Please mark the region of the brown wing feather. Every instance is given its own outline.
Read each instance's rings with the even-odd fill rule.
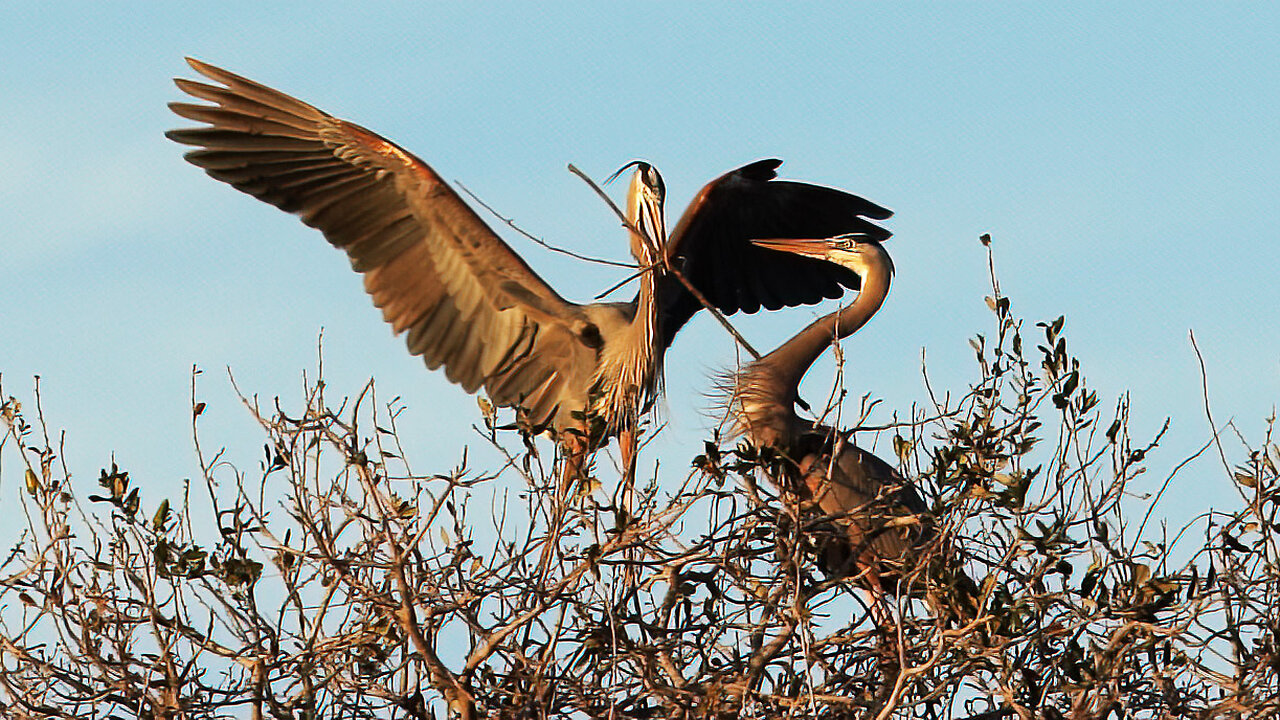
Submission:
[[[845,288],[859,288],[859,281],[855,273],[835,264],[755,246],[749,240],[776,237],[829,237],[849,233],[865,233],[883,242],[892,233],[871,220],[886,220],[892,212],[860,197],[832,188],[775,179],[780,160],[760,160],[732,171],[708,183],[693,200],[671,233],[667,254],[698,290],[723,313],[756,312],[762,307],[771,310],[840,297]],[[674,278],[661,289],[663,335],[668,345],[683,325],[702,307]]]
[[[579,306],[564,300],[513,252],[426,163],[376,134],[258,83],[196,60],[187,60],[194,69],[220,86],[180,79],[175,82],[184,92],[214,105],[172,103],[174,113],[208,126],[167,132],[174,141],[198,147],[185,156],[211,176],[295,215],[347,253],[354,269],[364,274],[365,288],[396,333],[406,332],[408,349],[471,393],[483,385],[497,404],[524,407],[533,423],[566,422],[570,412],[584,410],[596,355],[575,332],[586,320]]]
[[[884,583],[892,587],[901,570],[912,565],[912,553],[933,537],[934,529],[928,508],[911,483],[903,478],[894,468],[873,454],[852,445],[844,445],[834,462],[826,450],[808,455],[800,463],[802,481],[811,501],[843,531],[838,538],[831,538],[822,551],[822,560],[828,571],[837,574],[850,574],[868,567],[872,568]],[[810,442],[828,442],[824,434],[809,436]]]

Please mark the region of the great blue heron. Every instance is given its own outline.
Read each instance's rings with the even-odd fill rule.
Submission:
[[[754,241],[757,245],[839,265],[861,277],[861,291],[854,302],[815,321],[772,352],[742,368],[732,379],[729,401],[735,430],[751,445],[780,453],[782,481],[841,529],[840,537],[819,544],[819,560],[828,574],[862,575],[874,596],[894,591],[897,579],[904,576],[913,550],[932,534],[927,508],[913,487],[888,463],[855,445],[849,437],[834,428],[800,418],[795,409],[800,381],[814,362],[835,341],[855,333],[879,310],[889,291],[893,270],[892,260],[877,239],[864,235],[848,235],[816,239],[765,239]]]
[[[497,406],[515,407],[531,427],[550,430],[566,452],[566,477],[611,436],[619,436],[624,466],[632,468],[639,409],[650,405],[659,390],[662,356],[678,331],[702,305],[670,271],[674,267],[723,313],[779,308],[840,296],[844,287],[857,288],[858,277],[844,267],[750,245],[750,238],[861,232],[879,238],[890,234],[868,219],[885,219],[892,213],[874,203],[835,189],[775,179],[779,160],[759,160],[716,179],[701,189],[668,239],[663,234],[663,185],[655,168],[638,163],[629,198],[630,215],[645,235],[632,234],[631,249],[643,271],[637,296],[630,302],[578,304],[565,300],[508,247],[426,163],[379,135],[263,85],[191,58],[190,66],[217,85],[177,78],[178,88],[211,104],[171,103],[174,113],[208,126],[167,132],[171,140],[198,147],[184,156],[211,176],[297,216],[347,253],[384,318],[397,333],[407,331],[407,349],[471,393],[482,387]]]

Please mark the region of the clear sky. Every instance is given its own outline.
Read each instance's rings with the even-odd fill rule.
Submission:
[[[295,219],[205,177],[161,133],[182,123],[164,105],[181,97],[170,78],[193,75],[181,59],[188,54],[257,79],[392,138],[529,230],[579,252],[625,260],[626,239],[607,209],[565,167],[570,161],[598,178],[639,156],[665,173],[671,220],[704,181],[762,156],[784,158],[783,175],[848,189],[896,210],[890,249],[898,269],[892,296],[872,324],[846,343],[849,387],[884,398],[880,420],[924,397],[919,365],[926,350],[935,386],[960,392],[975,374],[967,338],[990,327],[981,233],[992,233],[1005,292],[1029,323],[1066,314],[1069,340],[1106,404],[1130,388],[1137,434],[1153,433],[1167,415],[1174,426],[1156,467],[1170,467],[1209,437],[1189,329],[1198,335],[1218,420],[1235,417],[1253,442],[1280,394],[1280,338],[1271,325],[1280,302],[1276,241],[1280,206],[1280,5],[1259,3],[721,3],[312,3],[264,9],[267,3],[144,4],[7,2],[0,10],[0,202],[0,370],[7,393],[28,396],[32,375],[42,375],[46,415],[67,434],[67,457],[84,490],[112,456],[156,494],[173,491],[196,470],[189,437],[189,368],[201,366],[207,444],[233,446],[232,459],[252,470],[262,443],[231,392],[224,368],[231,367],[242,389],[295,404],[323,326],[330,393],[356,393],[371,375],[384,399],[401,394],[409,408],[401,423],[418,468],[443,470],[453,463],[479,417],[474,400],[408,355],[379,319],[343,256]],[[669,429],[641,463],[660,457],[672,477],[681,476],[707,432],[707,374],[733,363],[733,344],[707,317],[685,331],[668,357]],[[623,274],[554,255],[503,229],[508,242],[569,299],[587,301]],[[1221,467],[1208,460],[1192,465],[1172,491],[1177,512],[1192,512],[1219,498]],[[808,308],[740,322],[757,347],[771,348],[821,311]],[[11,503],[21,484],[9,453],[0,480],[0,501]],[[807,394],[819,396],[831,378],[818,369]]]

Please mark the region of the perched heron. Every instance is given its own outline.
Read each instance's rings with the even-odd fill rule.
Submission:
[[[663,231],[664,188],[657,170],[636,162],[628,199],[632,253],[642,269],[637,297],[629,302],[576,304],[565,299],[533,271],[424,161],[378,135],[270,88],[208,64],[188,58],[191,68],[217,84],[177,79],[179,89],[210,104],[171,103],[174,113],[207,126],[169,131],[169,139],[196,147],[184,156],[216,179],[297,216],[346,252],[377,307],[396,333],[406,332],[409,351],[471,393],[482,387],[496,405],[516,408],[529,427],[551,431],[565,452],[565,477],[578,476],[588,454],[617,436],[628,478],[633,474],[638,418],[660,391],[662,357],[678,331],[703,306],[689,285],[723,313],[814,303],[858,286],[858,276],[842,266],[750,244],[752,238],[832,235],[855,232],[882,239],[890,234],[872,221],[889,217],[887,209],[841,190],[775,179],[779,160],[760,160],[719,177],[701,189],[669,237]]]
[[[771,239],[754,241],[756,245],[842,266],[861,277],[861,291],[852,304],[818,319],[770,353],[740,369],[728,388],[734,428],[754,447],[776,451],[782,458],[782,482],[841,529],[836,538],[819,543],[819,562],[830,575],[861,575],[875,597],[895,590],[898,581],[910,567],[912,551],[933,534],[926,506],[915,490],[890,464],[853,444],[852,439],[837,429],[800,418],[796,411],[799,384],[810,367],[831,344],[856,332],[879,310],[888,293],[893,272],[892,260],[876,237],[848,234],[818,239]]]

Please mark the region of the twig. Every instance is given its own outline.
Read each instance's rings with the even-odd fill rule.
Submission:
[[[491,214],[528,239],[549,250],[589,262],[605,265],[628,268],[636,268],[635,264],[626,263],[587,256],[562,248],[553,245],[519,227],[512,219],[499,214],[496,210],[459,182],[454,182],[458,187]]]
[[[1232,472],[1229,462],[1226,457],[1220,439],[1220,433],[1217,428],[1212,415],[1207,384],[1207,372],[1204,360],[1196,342],[1194,331],[1189,331],[1189,337],[1199,365],[1201,380],[1203,402],[1206,417],[1209,422],[1213,440],[1228,476],[1230,476]]]
[[[1153,512],[1173,479],[1180,470],[1203,454],[1214,442],[1210,440],[1192,455],[1184,459],[1173,468],[1162,484],[1160,489],[1150,502],[1134,537],[1140,540],[1143,536],[1145,528]]]
[[[389,569],[399,595],[398,606],[394,616],[420,656],[427,670],[430,682],[444,697],[452,710],[463,720],[473,720],[476,716],[475,700],[472,694],[453,672],[441,661],[435,650],[435,645],[427,640],[420,625],[414,605],[414,595],[409,585],[405,572],[407,561],[400,545],[391,530],[390,515],[385,505],[385,500],[375,489],[372,476],[365,465],[356,465],[356,474],[367,493],[378,501],[381,530],[390,559]]]
[[[637,279],[646,273],[651,271],[662,263],[653,263],[640,269],[593,297],[593,300],[598,301],[609,295],[632,281]]]

